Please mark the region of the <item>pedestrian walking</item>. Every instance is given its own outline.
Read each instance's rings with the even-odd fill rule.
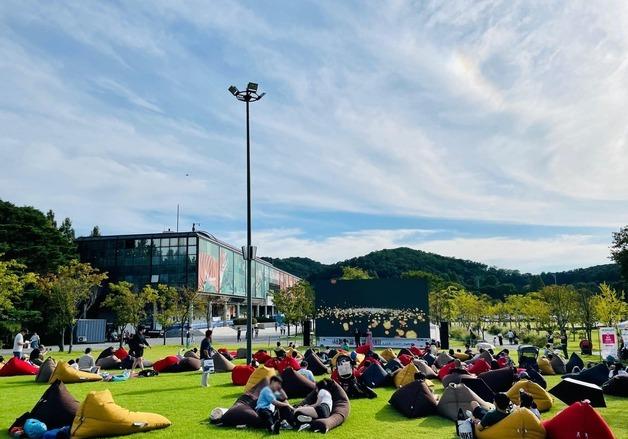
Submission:
[[[238,327],[237,330],[237,341],[238,343],[241,342],[241,335],[242,331],[240,327]]]

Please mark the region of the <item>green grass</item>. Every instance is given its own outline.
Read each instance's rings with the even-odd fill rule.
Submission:
[[[135,379],[119,383],[84,383],[67,385],[70,392],[80,401],[91,390],[110,389],[117,403],[130,410],[156,412],[169,418],[174,424],[168,429],[145,433],[148,438],[190,438],[206,436],[214,438],[256,438],[268,436],[264,430],[238,430],[213,426],[207,423],[209,412],[216,407],[230,407],[244,389],[231,385],[230,374],[213,374],[209,388],[200,387],[200,372],[175,374],[163,374],[155,378]],[[330,432],[328,436],[357,438],[374,437],[391,437],[391,432],[412,438],[448,439],[456,437],[454,423],[438,416],[416,419],[407,419],[399,414],[386,403],[395,389],[376,389],[379,396],[373,400],[356,400],[351,402],[351,414],[343,426]],[[47,387],[34,382],[34,377],[23,377],[0,378],[0,437],[8,437],[6,429],[14,419],[33,406]],[[628,416],[626,400],[606,396],[608,407],[600,410],[618,438],[628,437]],[[177,352],[178,346],[158,346],[147,352],[147,358],[154,360]],[[566,406],[557,400],[551,411],[543,414],[543,419],[547,419]],[[314,433],[284,432],[285,437],[303,437]],[[549,388],[559,381],[560,377],[546,377]],[[57,354],[55,358],[66,359],[77,355]],[[437,394],[442,392],[442,386],[435,380]]]

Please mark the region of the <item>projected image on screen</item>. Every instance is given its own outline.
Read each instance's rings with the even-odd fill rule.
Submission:
[[[387,345],[396,345],[403,346],[429,339],[429,320],[426,314],[428,307],[428,295],[426,283],[418,279],[370,279],[372,280],[324,281],[315,284],[316,298],[316,334],[320,342],[332,345],[345,339],[353,341],[357,329],[361,337],[366,337],[368,331],[372,337],[374,344],[382,346]]]

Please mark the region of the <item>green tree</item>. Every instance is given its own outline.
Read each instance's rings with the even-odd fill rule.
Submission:
[[[342,274],[341,279],[345,280],[366,279],[372,279],[372,276],[366,271],[360,268],[354,267],[344,266],[346,267],[342,267]]]
[[[70,219],[66,217],[59,228],[59,231],[64,238],[71,244],[73,245],[74,244],[75,236],[75,232],[73,228],[72,223]]]
[[[100,237],[101,235],[101,233],[98,225],[95,225],[90,233],[90,236],[93,237]]]
[[[50,274],[40,278],[38,283],[39,289],[47,299],[48,323],[52,331],[57,331],[60,336],[59,343],[60,351],[64,350],[66,329],[70,331],[70,341],[69,352],[72,352],[73,342],[73,335],[76,321],[80,314],[84,315],[90,307],[94,304],[98,290],[103,282],[107,278],[107,274],[95,269],[89,264],[82,263],[73,259],[69,264],[60,266],[56,273]]]
[[[447,282],[441,277],[429,272],[421,270],[410,270],[402,273],[401,277],[404,279],[422,279],[426,281],[428,287],[428,291],[430,292],[442,289],[445,287]]]
[[[194,309],[203,307],[206,301],[204,299],[205,294],[194,288],[185,287],[177,289],[178,292],[175,312],[180,323],[180,335],[181,345],[184,345],[184,329],[186,325],[189,326],[193,317]]]
[[[135,292],[133,284],[122,280],[121,282],[109,284],[109,291],[103,303],[103,307],[110,309],[115,314],[115,323],[118,329],[120,336],[120,346],[122,346],[122,338],[123,328],[128,324],[137,327],[141,321],[145,319],[147,314],[146,308],[157,301],[156,292],[150,285],[145,286],[142,290]]]
[[[595,304],[595,294],[590,288],[581,287],[576,289],[578,302],[577,307],[576,318],[574,322],[580,323],[584,329],[588,340],[592,340],[592,331],[595,327],[598,320]]]
[[[613,241],[611,245],[611,259],[615,261],[620,266],[622,275],[624,281],[628,281],[628,226],[624,226],[617,232],[613,232]]]
[[[449,286],[445,286],[440,289],[430,290],[429,295],[429,304],[430,318],[435,324],[439,324],[444,321],[450,321],[453,317],[455,307],[454,306],[454,300],[458,293],[464,290],[460,285],[450,285]]]
[[[272,293],[273,302],[277,308],[278,312],[284,315],[289,328],[291,323],[296,324],[314,316],[315,311],[314,306],[314,291],[312,287],[307,281],[301,280],[294,285],[288,288]]]
[[[545,283],[540,275],[536,275],[531,277],[529,288],[529,291],[536,292],[540,291],[541,290],[545,287]]]
[[[626,315],[627,311],[627,306],[624,299],[624,292],[618,292],[607,284],[603,283],[599,285],[599,292],[594,299],[594,308],[599,320],[608,326],[613,326],[620,322]]]
[[[154,316],[156,321],[160,324],[164,332],[163,337],[163,344],[166,345],[166,331],[176,323],[178,312],[177,303],[179,298],[177,288],[163,284],[158,284],[155,290],[156,299],[155,314]]]
[[[4,261],[0,260],[0,331],[9,338],[12,333],[19,329],[26,317],[32,313],[22,307],[27,297],[25,291],[37,283],[37,275],[26,271],[26,266],[14,260]]]
[[[566,328],[569,323],[576,318],[578,305],[578,297],[574,287],[563,285],[550,285],[543,288],[539,293],[542,300],[546,303],[550,313],[559,330],[562,334],[566,333]]]

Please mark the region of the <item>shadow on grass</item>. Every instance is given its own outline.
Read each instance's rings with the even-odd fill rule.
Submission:
[[[160,389],[156,389],[154,388],[138,390],[125,392],[125,391],[116,392],[116,394],[121,396],[134,395],[144,395],[158,393],[164,393],[182,391],[189,390],[196,387],[188,386],[182,386],[180,387],[172,387]]]
[[[435,414],[426,417],[418,418],[407,418],[399,413],[391,405],[386,405],[379,410],[375,415],[375,419],[381,422],[401,422],[405,421],[417,423],[418,422],[420,426],[428,429],[431,428],[440,428],[445,427],[450,424],[455,432],[455,424],[450,421]]]

